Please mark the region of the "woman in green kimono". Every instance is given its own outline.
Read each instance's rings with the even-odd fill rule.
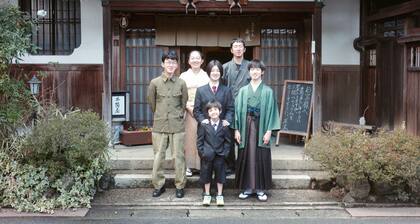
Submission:
[[[272,166],[270,145],[272,137],[272,131],[280,129],[279,113],[277,104],[273,90],[262,82],[262,76],[265,70],[265,66],[262,61],[256,60],[252,60],[248,66],[251,78],[250,83],[239,90],[239,94],[235,100],[235,121],[232,128],[235,129],[235,140],[239,143],[238,157],[236,163],[236,187],[242,190],[238,197],[244,200],[255,193],[259,201],[267,201],[266,190],[270,189],[272,184]]]

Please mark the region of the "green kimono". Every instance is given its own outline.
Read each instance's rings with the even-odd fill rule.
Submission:
[[[266,132],[270,130],[279,130],[280,126],[279,113],[277,103],[275,99],[273,90],[262,82],[256,91],[261,91],[260,96],[260,111],[258,136],[259,136],[258,142],[258,146],[261,147],[269,148],[273,138],[270,139],[270,143],[266,145],[263,142],[263,137]],[[246,124],[247,108],[249,95],[252,90],[251,84],[248,84],[240,89],[237,97],[235,100],[235,120],[232,125],[232,128],[240,131],[241,137],[241,142],[239,145],[239,149],[244,149],[247,136],[245,135],[246,131]]]

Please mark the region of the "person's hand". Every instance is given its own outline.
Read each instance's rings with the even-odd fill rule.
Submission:
[[[209,124],[209,120],[207,119],[205,119],[200,123],[205,124]]]
[[[230,123],[226,120],[222,120],[224,128],[225,127],[230,125]]]
[[[235,139],[238,143],[239,145],[240,143],[241,138],[239,130],[235,130]]]
[[[264,134],[263,139],[263,143],[267,145],[267,143],[268,145],[271,137],[271,131],[268,131]]]
[[[194,107],[192,106],[186,106],[186,108],[187,112],[188,112],[192,115],[193,115],[193,111]]]

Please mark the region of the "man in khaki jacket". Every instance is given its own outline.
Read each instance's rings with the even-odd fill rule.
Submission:
[[[162,61],[163,73],[158,77],[153,79],[150,83],[148,90],[148,94],[147,98],[154,114],[152,137],[154,154],[154,159],[152,175],[152,181],[154,188],[153,197],[158,197],[165,192],[165,178],[163,170],[163,163],[165,159],[166,150],[169,144],[175,161],[175,177],[176,197],[181,198],[184,196],[184,189],[186,182],[185,170],[186,170],[184,150],[184,137],[185,133],[184,122],[184,113],[188,97],[187,87],[185,82],[174,74],[178,66],[178,58],[175,51],[170,51],[162,56]]]

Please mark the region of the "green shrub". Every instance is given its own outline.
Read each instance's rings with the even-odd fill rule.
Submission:
[[[420,138],[411,135],[402,129],[398,129],[389,132],[381,131],[371,140],[377,147],[377,151],[369,151],[369,156],[371,159],[372,170],[369,174],[370,180],[377,182],[381,181],[395,186],[407,183],[410,179],[419,178],[416,174],[420,163]]]
[[[96,190],[96,186],[102,175],[106,172],[108,155],[107,157],[108,132],[105,123],[93,112],[74,111],[64,115],[54,108],[47,108],[41,116],[32,132],[22,137],[14,137],[10,144],[5,145],[0,152],[0,205],[13,207],[20,211],[52,212],[56,208],[66,208],[89,207]]]
[[[47,108],[41,113],[36,127],[26,133],[25,125],[33,110],[35,102],[24,82],[13,79],[10,70],[10,65],[13,59],[18,59],[27,52],[35,52],[37,47],[31,43],[30,35],[34,24],[28,16],[21,12],[14,6],[0,8],[0,206],[10,206],[20,211],[52,212],[56,208],[89,207],[95,191],[97,182],[106,169],[108,134],[106,125],[92,112],[84,112],[76,111],[63,115],[53,108]]]
[[[29,16],[22,12],[20,12],[16,6],[8,6],[0,9],[0,71],[0,75],[3,75],[3,72],[6,71],[13,58],[19,58],[28,52],[32,52],[36,51],[37,47],[31,43],[31,30],[34,25],[34,23]]]
[[[360,131],[347,131],[343,129],[335,129],[327,133],[315,133],[306,145],[305,143],[305,153],[315,160],[320,162],[322,166],[336,176],[343,175],[352,180],[359,180],[367,177],[366,161],[367,157],[366,151],[372,150],[372,145],[370,144],[369,137]]]
[[[16,6],[9,6],[0,8],[0,145],[1,148],[6,147],[5,144],[9,144],[10,137],[15,133],[17,128],[22,126],[22,125],[31,114],[33,103],[33,98],[23,82],[11,78],[10,69],[10,65],[13,59],[18,59],[27,52],[36,52],[36,47],[31,42],[31,31],[34,24],[30,17],[26,16],[23,12],[20,12]]]
[[[5,76],[2,78],[0,78],[0,139],[5,140],[9,138],[11,134],[15,133],[17,128],[21,126],[25,123],[30,116],[34,103],[33,98],[23,82],[18,80],[10,79]]]
[[[44,165],[48,167],[50,174],[54,176],[63,174],[68,169],[74,169],[77,167],[87,167],[96,157],[106,161],[108,138],[107,128],[104,122],[100,120],[96,113],[89,111],[84,112],[76,111],[63,115],[57,110],[51,108],[45,112],[45,115],[38,120],[37,124],[30,135],[26,137],[21,150],[22,158],[23,163],[31,164],[37,166]]]
[[[420,178],[416,173],[420,163],[420,142],[419,138],[411,135],[402,129],[397,129],[393,131],[380,131],[370,136],[359,130],[341,129],[337,128],[325,133],[315,133],[305,146],[305,153],[313,159],[320,162],[321,165],[335,176],[345,176],[351,183],[363,179],[367,179],[372,183],[384,183],[394,187],[398,191],[405,191],[408,183],[412,180]]]

